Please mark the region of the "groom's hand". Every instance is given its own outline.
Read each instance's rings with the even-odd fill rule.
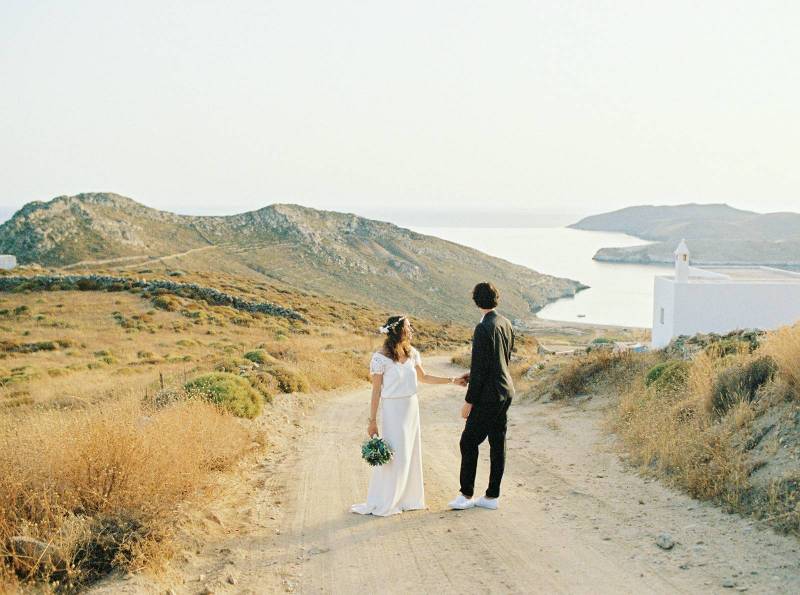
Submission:
[[[471,403],[465,403],[462,408],[461,414],[463,419],[467,419],[469,416],[472,410],[473,406]]]

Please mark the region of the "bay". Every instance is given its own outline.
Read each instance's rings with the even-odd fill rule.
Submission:
[[[573,279],[591,287],[572,298],[561,299],[548,305],[537,314],[541,319],[648,328],[652,326],[652,305],[654,276],[669,273],[673,268],[669,266],[604,263],[591,259],[599,248],[610,246],[619,247],[647,244],[645,240],[624,234],[577,230],[564,227],[497,228],[413,227],[415,231],[472,247],[483,252],[546,274]]]

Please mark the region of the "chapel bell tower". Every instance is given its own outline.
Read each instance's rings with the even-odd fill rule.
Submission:
[[[690,260],[690,253],[685,240],[681,240],[681,241],[674,253],[675,259],[675,282],[685,283],[689,281]]]

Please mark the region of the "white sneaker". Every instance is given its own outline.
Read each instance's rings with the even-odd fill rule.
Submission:
[[[475,506],[475,501],[471,498],[466,497],[460,493],[457,498],[449,503],[449,508],[456,510],[465,510],[471,508]]]
[[[497,510],[499,505],[498,498],[489,498],[485,496],[481,496],[474,503],[475,506],[491,510]]]

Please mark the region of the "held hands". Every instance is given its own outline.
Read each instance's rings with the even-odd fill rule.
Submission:
[[[470,374],[471,373],[467,372],[460,377],[455,381],[457,385],[464,387],[468,386],[470,378]],[[467,402],[463,406],[461,412],[461,418],[467,419],[472,411],[473,405]]]

